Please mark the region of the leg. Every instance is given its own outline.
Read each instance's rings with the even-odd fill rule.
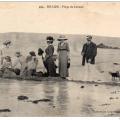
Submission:
[[[92,57],[91,62],[91,64],[95,64],[95,57]]]
[[[83,55],[82,62],[83,67],[85,65],[85,61],[86,57],[84,56]]]

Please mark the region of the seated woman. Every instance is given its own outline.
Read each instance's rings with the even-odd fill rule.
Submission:
[[[32,76],[36,76],[36,69],[38,62],[38,60],[34,51],[30,51],[32,52],[29,52],[29,55],[26,60],[27,64],[27,76],[30,76],[28,77]]]
[[[12,64],[11,57],[10,56],[6,56],[1,69],[3,73],[3,77],[14,77],[15,75],[14,70],[12,68]]]

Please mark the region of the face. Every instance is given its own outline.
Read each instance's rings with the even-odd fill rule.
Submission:
[[[87,37],[87,43],[91,43],[91,38]]]
[[[63,43],[65,41],[63,39],[59,42]]]

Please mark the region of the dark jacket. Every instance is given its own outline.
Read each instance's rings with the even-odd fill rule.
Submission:
[[[85,43],[83,46],[82,52],[83,56],[91,58],[96,56],[97,54],[97,47],[95,43],[91,42],[90,44]]]

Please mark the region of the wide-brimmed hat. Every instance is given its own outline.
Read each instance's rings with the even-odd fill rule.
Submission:
[[[33,51],[32,51],[28,53],[32,56],[36,56],[35,52]]]
[[[58,41],[64,40],[68,40],[65,35],[60,35],[58,39]]]
[[[46,37],[47,42],[53,42],[54,40],[55,39],[51,36],[47,36],[47,39]]]
[[[10,40],[6,40],[2,43],[5,45],[11,44],[11,41]]]

